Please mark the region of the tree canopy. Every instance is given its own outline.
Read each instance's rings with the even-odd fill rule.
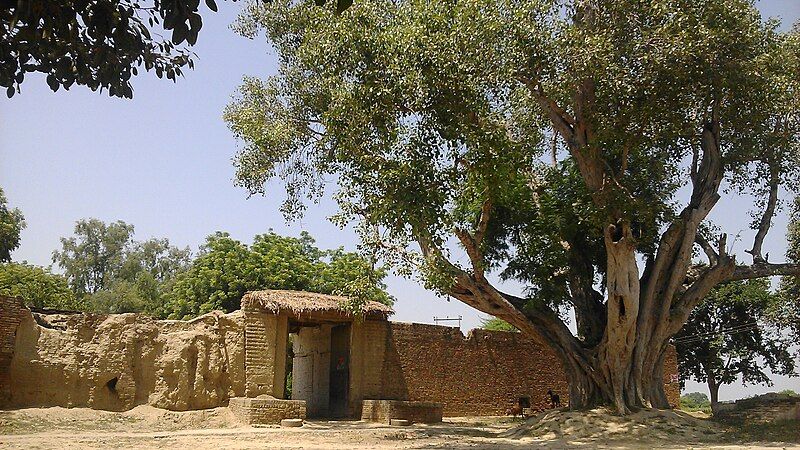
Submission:
[[[64,310],[79,310],[84,309],[84,305],[74,294],[70,289],[66,278],[58,274],[52,273],[49,268],[44,268],[23,263],[0,263],[0,294],[23,299],[28,307]]]
[[[314,246],[314,239],[304,231],[300,238],[284,237],[271,232],[256,236],[250,246],[233,239],[226,233],[219,232],[208,237],[198,256],[187,271],[179,276],[168,298],[171,318],[193,317],[216,309],[230,312],[239,308],[241,298],[248,290],[275,289],[298,290],[330,294],[339,294],[391,304],[393,300],[388,294],[382,280],[386,274],[385,269],[373,267],[369,261],[354,253],[345,252],[341,249],[323,251]]]
[[[718,391],[720,386],[735,383],[740,377],[743,384],[772,384],[766,370],[778,375],[794,375],[794,357],[790,349],[793,343],[779,319],[773,316],[781,308],[782,296],[770,292],[769,279],[757,279],[745,281],[736,281],[723,284],[712,290],[691,314],[689,319],[675,339],[678,356],[679,371],[682,382],[689,379],[708,384],[711,396],[711,408],[716,410],[718,403]]]
[[[288,194],[283,210],[289,219],[302,213],[306,202],[322,195],[328,176],[338,180],[339,224],[355,223],[365,245],[390,263],[419,270],[426,285],[507,322],[551,346],[561,360],[570,382],[570,403],[573,408],[608,402],[623,413],[642,406],[667,406],[661,366],[670,337],[678,332],[701,299],[719,282],[800,273],[800,265],[767,262],[761,249],[783,190],[797,190],[797,130],[798,34],[778,32],[776,22],[764,22],[751,1],[675,0],[534,0],[520,1],[461,0],[450,2],[364,0],[335,18],[332,10],[286,0],[248,6],[236,29],[249,38],[264,30],[280,60],[279,74],[265,79],[247,78],[224,116],[243,146],[236,159],[237,182],[251,193],[264,193],[270,179],[283,178]],[[744,264],[727,252],[726,235],[713,233],[707,216],[724,193],[754,195],[752,264]],[[526,284],[525,296],[503,292],[486,278],[487,270]],[[574,336],[563,320],[568,311],[574,314],[579,332]],[[707,260],[698,265],[698,250]],[[456,246],[467,255],[459,260]]]
[[[0,263],[11,261],[11,252],[18,248],[20,244],[20,233],[26,226],[22,212],[17,208],[10,208],[6,197],[2,188],[0,188]]]

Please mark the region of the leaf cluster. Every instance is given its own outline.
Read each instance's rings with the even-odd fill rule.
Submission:
[[[45,73],[48,86],[55,92],[60,88],[68,89],[75,84],[86,86],[93,90],[106,89],[110,96],[132,98],[133,90],[130,80],[142,69],[174,81],[183,74],[184,67],[193,68],[192,53],[186,48],[195,44],[202,25],[199,0],[2,0],[0,4],[0,86],[4,87],[9,98],[18,92],[27,72]],[[217,12],[215,0],[204,0],[208,9]],[[171,32],[171,39],[162,37],[158,31]]]

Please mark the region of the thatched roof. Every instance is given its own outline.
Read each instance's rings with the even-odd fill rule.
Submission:
[[[246,292],[241,301],[241,309],[258,309],[271,312],[275,314],[288,314],[296,317],[320,314],[334,315],[353,318],[353,314],[342,306],[350,300],[346,297],[300,291],[276,290],[264,290]],[[386,318],[394,312],[389,306],[373,301],[367,301],[362,308],[362,312],[365,317],[376,318]]]

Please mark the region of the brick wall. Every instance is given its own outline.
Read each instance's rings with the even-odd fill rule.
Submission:
[[[306,419],[306,402],[302,400],[289,400],[265,398],[250,398],[238,397],[230,399],[229,404],[229,408],[236,418],[240,421],[247,424],[277,424],[284,419]]]
[[[466,337],[456,328],[431,325],[391,322],[365,321],[364,328],[363,356],[367,366],[360,384],[364,399],[388,399],[437,402],[442,403],[444,416],[483,415],[502,415],[522,397],[528,397],[533,410],[542,410],[550,407],[547,391],[551,389],[560,395],[562,404],[568,405],[568,385],[560,363],[552,351],[519,333],[474,330]],[[669,402],[677,406],[680,394],[676,376],[677,366],[674,348],[671,348],[665,359],[665,385]]]
[[[680,386],[678,373],[677,356],[676,350],[674,346],[670,345],[665,356],[664,363],[664,373],[663,379],[665,386],[665,392],[670,405],[674,408],[678,408],[680,405]]]
[[[286,362],[288,324],[286,316],[281,316],[255,311],[245,310],[245,367],[246,381],[245,392],[248,397],[256,397],[260,395],[271,395],[279,398],[283,396]]]
[[[540,410],[548,406],[547,390],[551,389],[559,394],[565,403],[567,399],[567,384],[559,363],[552,352],[518,333],[498,332],[474,330],[465,338],[458,328],[429,325],[389,322],[387,349],[383,359],[384,398],[437,402],[442,403],[444,416],[479,415],[502,415],[522,397],[528,397],[532,408]]]
[[[419,402],[395,400],[364,400],[363,405],[361,419],[368,421],[389,423],[391,419],[401,419],[408,420],[412,423],[434,423],[441,422],[443,414],[441,403],[425,402]]]
[[[10,370],[11,362],[14,352],[16,333],[17,328],[27,311],[27,310],[19,299],[4,296],[0,296],[0,405],[6,404],[10,396]]]

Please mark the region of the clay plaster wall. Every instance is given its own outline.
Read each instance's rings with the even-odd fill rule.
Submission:
[[[25,309],[14,336],[14,352],[3,388],[10,392],[2,406],[26,407],[35,406],[84,406],[101,409],[126,410],[142,403],[173,410],[201,409],[225,405],[230,397],[243,395],[245,388],[244,357],[244,322],[242,312],[227,314],[213,312],[189,321],[160,321],[138,314],[101,315],[87,314],[55,315],[38,315]]]

